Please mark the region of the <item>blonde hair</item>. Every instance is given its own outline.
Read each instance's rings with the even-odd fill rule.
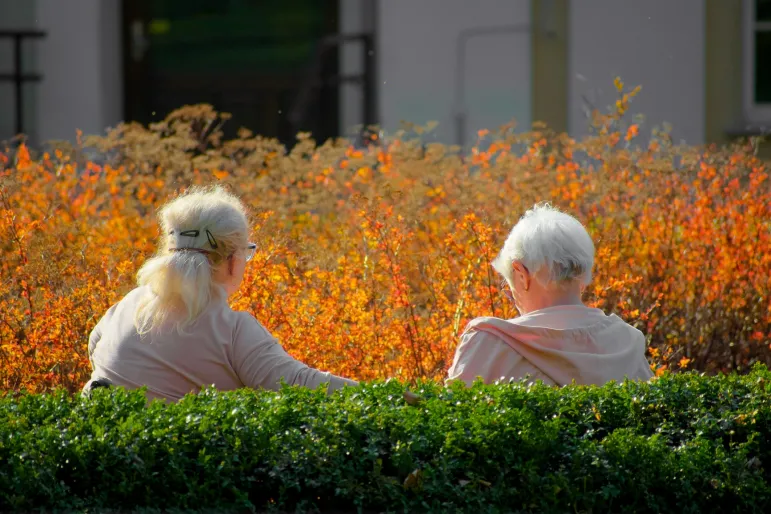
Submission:
[[[172,319],[172,314],[183,314],[174,318],[174,328],[181,332],[197,318],[214,297],[225,295],[224,289],[213,280],[213,273],[220,264],[236,251],[246,246],[248,234],[247,210],[238,198],[220,187],[206,188],[194,187],[162,207],[159,212],[161,231],[161,241],[156,255],[145,262],[137,274],[138,286],[148,286],[149,292],[139,303],[134,316],[134,323],[139,334],[145,334]]]
[[[547,277],[543,285],[555,284],[562,285],[578,280],[583,287],[591,283],[595,251],[593,241],[580,221],[547,203],[539,203],[526,212],[511,231],[500,253],[492,263],[494,269],[512,284],[512,263],[520,260],[541,283],[539,271],[545,268]]]

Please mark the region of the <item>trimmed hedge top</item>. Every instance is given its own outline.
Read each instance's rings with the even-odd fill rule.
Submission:
[[[749,375],[708,377],[693,374],[665,375],[648,383],[629,382],[598,387],[571,386],[560,388],[520,383],[445,387],[425,383],[415,389],[425,400],[417,406],[407,406],[402,397],[405,386],[396,382],[377,382],[335,393],[286,387],[279,393],[245,390],[223,393],[208,389],[169,406],[156,402],[147,407],[142,391],[97,389],[90,399],[59,392],[51,395],[0,396],[0,510],[61,509],[197,509],[278,511],[605,512],[768,512],[771,508],[771,488],[768,469],[771,464],[771,371],[757,366]]]

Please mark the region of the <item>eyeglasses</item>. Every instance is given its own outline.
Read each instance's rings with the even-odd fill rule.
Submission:
[[[256,252],[257,245],[255,243],[249,242],[246,247],[245,261],[248,262],[253,258]]]
[[[512,301],[514,300],[513,295],[509,287],[508,282],[504,279],[500,282],[499,288],[500,292],[507,298]]]

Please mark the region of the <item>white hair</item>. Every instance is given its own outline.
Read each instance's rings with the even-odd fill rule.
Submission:
[[[562,285],[578,280],[584,287],[591,282],[594,261],[595,247],[584,226],[575,218],[546,203],[536,205],[525,213],[511,231],[501,251],[492,264],[495,270],[509,282],[513,284],[512,265],[517,260],[546,287],[551,283]],[[542,270],[548,270],[545,281],[540,279],[543,275]]]
[[[149,292],[140,302],[134,315],[135,327],[140,334],[144,334],[158,327],[175,314],[174,327],[180,332],[196,319],[214,297],[225,294],[223,288],[213,280],[213,269],[237,250],[246,246],[248,234],[248,225],[245,207],[238,198],[219,187],[205,188],[192,189],[163,206],[159,212],[162,239],[157,254],[146,262],[137,273],[137,281],[140,286],[149,286]]]

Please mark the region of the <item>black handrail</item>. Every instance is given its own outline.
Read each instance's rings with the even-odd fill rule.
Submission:
[[[23,73],[22,52],[22,44],[24,39],[41,39],[46,37],[46,32],[35,30],[0,30],[0,39],[8,38],[12,39],[13,43],[14,66],[11,73],[0,73],[0,82],[13,82],[15,94],[15,130],[17,135],[23,133],[23,84],[26,82],[38,82],[42,80],[42,75],[38,73]]]
[[[318,42],[313,60],[308,70],[307,77],[297,95],[289,114],[289,120],[294,127],[298,127],[304,122],[308,107],[314,99],[314,94],[325,85],[338,85],[344,83],[356,83],[361,84],[363,90],[362,101],[363,99],[362,111],[364,128],[377,123],[377,119],[375,95],[375,63],[374,40],[373,35],[365,32],[360,34],[335,34],[326,36]],[[343,44],[357,41],[362,41],[363,70],[361,74],[351,75],[337,75],[325,78],[323,72],[326,56],[332,50],[338,50]]]

